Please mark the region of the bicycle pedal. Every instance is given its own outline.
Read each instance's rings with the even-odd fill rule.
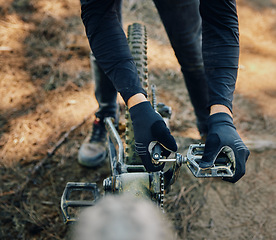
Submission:
[[[74,209],[79,209],[83,207],[87,207],[95,205],[95,202],[99,199],[100,195],[98,188],[96,183],[90,183],[72,182],[68,182],[64,190],[61,200],[61,208],[64,221],[65,224],[71,223],[77,221],[77,218],[75,217],[76,213],[74,213]],[[72,197],[72,193],[75,192],[79,194],[76,196],[78,199],[83,198],[83,200],[73,200]],[[70,208],[72,212],[68,212]],[[86,199],[88,198],[89,200]]]
[[[222,151],[218,156],[213,166],[209,168],[205,169],[199,167],[199,163],[203,155],[204,151],[205,144],[191,144],[188,150],[186,162],[188,167],[195,177],[199,178],[214,177],[233,177],[235,169],[235,166],[234,161],[227,157],[227,155]]]

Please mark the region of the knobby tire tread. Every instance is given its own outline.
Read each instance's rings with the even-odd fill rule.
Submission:
[[[147,57],[147,35],[145,26],[138,23],[134,23],[128,26],[128,30],[127,34],[129,47],[131,52],[138,71],[139,78],[144,89],[148,94],[148,80]],[[135,150],[135,144],[134,133],[132,123],[128,109],[126,109],[126,115],[125,113],[126,120],[125,143],[126,144],[125,151],[125,163],[131,165],[138,165],[142,164],[142,161],[138,155]]]

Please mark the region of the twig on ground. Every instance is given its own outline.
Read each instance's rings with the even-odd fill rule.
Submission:
[[[182,187],[179,193],[175,202],[175,206],[178,206],[181,198],[184,198],[186,194],[187,194],[191,191],[198,186],[198,183],[196,183],[194,184],[187,189],[184,187]]]
[[[51,158],[63,143],[67,140],[69,135],[75,130],[84,124],[92,115],[92,113],[88,115],[88,116],[84,118],[82,122],[78,124],[71,127],[57,142],[52,148],[48,149],[47,154],[47,156],[46,156],[42,159],[30,170],[30,174],[29,175],[24,182],[15,189],[7,192],[0,193],[0,197],[17,194],[23,191],[28,184],[30,183],[33,178],[41,168],[47,162],[49,158]]]

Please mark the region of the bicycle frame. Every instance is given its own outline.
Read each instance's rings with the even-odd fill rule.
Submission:
[[[218,165],[206,170],[202,169],[197,165],[202,156],[204,148],[204,144],[194,144],[190,145],[186,158],[179,153],[175,153],[173,158],[168,159],[160,157],[159,159],[153,159],[153,161],[164,162],[173,162],[173,166],[167,170],[165,174],[162,171],[156,172],[146,172],[144,165],[131,165],[125,163],[123,143],[113,123],[113,118],[107,118],[104,120],[108,135],[108,142],[109,158],[111,170],[111,176],[103,180],[103,187],[105,194],[117,194],[126,193],[135,197],[146,198],[156,202],[163,209],[163,200],[166,189],[175,182],[179,174],[180,168],[183,163],[187,165],[195,177],[229,177],[233,176],[232,165],[228,159],[226,164],[223,164],[224,158],[223,161],[219,161]],[[65,223],[70,223],[76,221],[77,219],[69,215],[67,211],[68,207],[82,207],[93,206],[100,197],[98,186],[94,183],[86,183],[68,182],[61,200],[61,208]],[[92,193],[94,200],[90,201],[82,200],[70,200],[70,195],[72,191],[89,191]],[[168,171],[170,174],[165,175]],[[151,155],[155,155],[154,151]]]

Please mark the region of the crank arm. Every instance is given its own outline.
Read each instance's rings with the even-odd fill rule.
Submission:
[[[166,158],[162,156],[162,148],[160,144],[161,143],[155,142],[157,141],[152,141],[149,145],[149,151],[151,155],[152,159],[152,163],[157,165],[161,163],[172,162],[177,162],[175,163],[181,166],[185,161],[184,157],[180,153],[172,152],[171,152],[173,156],[174,153],[174,158]],[[169,151],[171,150],[166,149]]]
[[[184,155],[182,155],[179,153],[175,153],[175,157],[173,158],[161,158],[157,161],[160,163],[170,162],[174,163],[174,162],[181,166],[184,162],[185,164],[185,160],[183,156]]]
[[[93,206],[100,196],[98,188],[96,184],[97,183],[90,183],[72,182],[68,182],[64,190],[61,200],[61,208],[64,221],[65,224],[71,223],[77,221],[77,218],[76,218],[70,214],[69,213],[68,208],[76,208]],[[73,191],[79,191],[79,192],[83,191],[90,192],[92,200],[70,200],[70,196]]]
[[[185,161],[186,161],[184,157],[179,153],[175,153],[174,158],[163,158],[161,155],[161,146],[158,144],[156,144],[153,148],[151,152],[152,158],[153,163],[157,164],[164,163],[173,163],[173,164],[164,174],[164,190],[167,191],[168,191],[170,186],[174,184],[179,175],[180,171],[180,168]]]
[[[225,155],[223,151],[222,152],[217,158],[213,166],[209,168],[205,169],[199,167],[199,163],[202,158],[204,150],[205,145],[203,144],[191,144],[188,150],[187,156],[186,163],[188,167],[195,177],[199,178],[216,177],[233,177],[235,169],[235,165],[234,161],[229,158]]]

